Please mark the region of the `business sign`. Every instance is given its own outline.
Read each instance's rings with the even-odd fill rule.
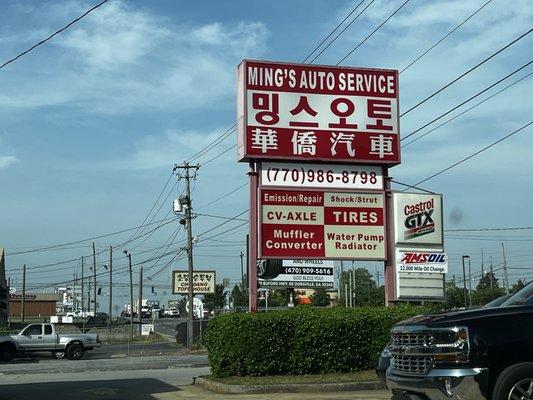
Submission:
[[[261,186],[265,187],[270,186],[314,188],[343,189],[359,189],[384,190],[382,167],[376,166],[341,164],[325,164],[269,162],[261,162]]]
[[[148,336],[151,334],[155,333],[155,328],[154,324],[142,324],[141,327],[141,335],[144,336]]]
[[[398,92],[398,70],[352,68],[281,63],[245,60],[238,67],[238,114],[239,160],[263,159],[314,160],[335,162],[396,164],[400,163]]]
[[[283,260],[279,273],[269,279],[259,279],[260,286],[266,288],[333,288],[334,284],[334,262],[326,260]]]
[[[395,228],[395,242],[398,244],[406,244],[443,245],[442,195],[436,194],[420,194],[396,192],[393,195],[393,201]]]
[[[216,271],[194,271],[193,273],[193,293],[198,294],[213,293],[215,292],[216,278]],[[189,271],[177,270],[173,272],[173,294],[185,294],[189,293]]]
[[[396,249],[396,269],[400,272],[414,272],[426,274],[442,274],[448,272],[448,263],[447,254],[443,251],[415,249]]]
[[[340,192],[261,189],[260,194],[260,211],[261,221],[260,258],[303,259],[333,259],[382,260],[386,259],[386,247],[384,197],[383,193]]]

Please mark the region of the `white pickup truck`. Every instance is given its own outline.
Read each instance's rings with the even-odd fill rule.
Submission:
[[[27,325],[19,334],[0,336],[0,361],[11,361],[17,354],[35,352],[50,352],[57,358],[61,358],[66,357],[71,360],[78,360],[82,358],[85,351],[100,347],[101,343],[96,334],[61,334],[57,333],[55,324],[46,323],[40,323]]]

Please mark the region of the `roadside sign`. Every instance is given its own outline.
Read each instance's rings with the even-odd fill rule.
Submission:
[[[198,294],[213,293],[215,292],[216,278],[216,271],[205,271],[195,270],[193,274],[193,293]],[[175,270],[172,274],[173,277],[172,294],[185,294],[189,293],[189,273],[185,270]]]
[[[398,272],[413,272],[425,274],[442,274],[448,272],[448,264],[447,255],[444,251],[421,249],[413,249],[411,248],[407,249],[396,249],[396,268]]]
[[[365,189],[384,190],[382,167],[365,165],[335,164],[290,163],[284,162],[261,162],[261,186],[266,187],[272,186],[291,187],[314,188],[343,189]]]
[[[426,194],[395,192],[393,195],[393,202],[395,229],[395,242],[398,244],[411,244],[438,245],[442,246],[443,242],[442,194]]]
[[[142,324],[141,327],[141,335],[143,336],[147,336],[153,333],[155,333],[155,328],[154,324]]]
[[[334,284],[334,262],[327,260],[283,260],[281,272],[278,275],[269,279],[259,279],[260,287],[269,288],[333,288]]]
[[[374,163],[391,165],[400,163],[398,93],[398,71],[394,70],[338,67],[245,60],[238,66],[238,148],[240,161],[256,159],[317,160],[331,162]]]
[[[386,247],[384,197],[383,193],[338,192],[262,189],[259,195],[260,215],[261,219],[260,258],[303,259],[334,259],[382,260],[386,259]]]

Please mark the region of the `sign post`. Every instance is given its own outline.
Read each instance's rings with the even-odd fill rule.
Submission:
[[[388,299],[394,298],[394,251],[389,246],[391,235],[388,171],[388,167],[400,164],[398,71],[394,70],[294,64],[262,61],[245,60],[238,66],[237,101],[238,157],[240,162],[249,162],[250,204],[250,237],[248,270],[250,311],[257,312],[257,263],[259,259],[376,260],[386,261],[386,276]]]

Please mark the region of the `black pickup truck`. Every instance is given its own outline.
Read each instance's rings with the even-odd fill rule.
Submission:
[[[395,325],[392,329],[392,340],[388,349],[392,360],[386,374],[386,384],[392,392],[392,400],[533,400],[533,283],[530,284],[504,302],[500,307],[458,311],[412,318]]]

